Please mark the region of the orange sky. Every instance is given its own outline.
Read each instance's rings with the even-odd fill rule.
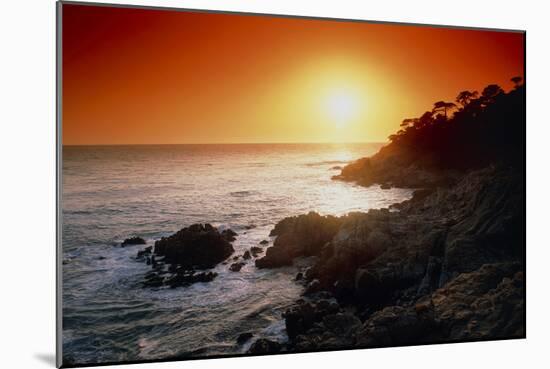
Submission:
[[[220,14],[120,8],[64,4],[63,9],[63,144],[227,143],[250,142],[361,142],[384,141],[397,130],[402,119],[417,116],[429,109],[436,100],[453,100],[459,91],[466,89],[482,89],[486,84],[497,83],[506,89],[511,88],[510,77],[523,74],[524,39],[521,33],[448,29],[439,28],[231,14]],[[334,114],[330,107],[342,99],[349,112],[342,117]]]

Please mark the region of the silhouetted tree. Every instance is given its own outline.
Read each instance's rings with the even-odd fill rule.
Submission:
[[[456,98],[456,102],[460,103],[464,109],[473,99],[479,98],[478,97],[479,93],[476,91],[469,91],[465,90],[465,91],[460,92]]]
[[[461,108],[449,115],[449,111],[456,108],[455,104],[443,101],[436,102],[432,110],[424,113],[419,117],[404,119],[398,132],[390,136],[391,143],[383,149],[384,155],[403,153],[398,159],[406,165],[414,163],[420,167],[434,167],[464,169],[477,168],[491,163],[518,166],[524,165],[525,109],[525,84],[523,79],[513,78],[515,88],[506,93],[501,87],[495,84],[489,85],[480,94],[475,91],[462,91],[457,95],[456,102]]]
[[[433,113],[428,111],[427,110],[420,118],[419,117],[415,123],[416,127],[420,129],[431,125],[432,123],[433,125]]]
[[[504,92],[500,86],[495,84],[491,84],[484,88],[481,95],[482,103],[485,105],[487,105],[494,102],[495,98],[500,95],[504,93]]]
[[[443,111],[446,120],[448,116],[447,112],[451,109],[456,107],[456,106],[453,102],[437,101],[439,102],[434,103],[434,108],[432,109],[432,113],[434,114]]]
[[[408,119],[404,119],[400,125],[400,126],[405,128],[409,127],[414,126],[416,120],[418,120],[418,118],[406,118]]]
[[[521,85],[522,79],[523,81],[522,77],[518,76],[514,76],[516,77],[511,78],[511,82],[513,82],[516,89],[520,87]]]

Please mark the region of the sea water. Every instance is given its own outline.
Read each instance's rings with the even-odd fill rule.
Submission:
[[[350,212],[385,207],[410,197],[411,191],[400,189],[381,190],[379,186],[363,187],[331,179],[349,161],[376,153],[382,144],[214,144],[206,145],[67,146],[63,147],[62,181],[63,305],[63,353],[66,358],[80,364],[101,362],[134,361],[244,353],[254,339],[263,337],[283,342],[287,339],[281,313],[299,297],[304,287],[292,280],[300,265],[270,270],[256,268],[252,259],[238,272],[230,272],[227,265],[220,264],[214,270],[219,274],[215,281],[177,288],[142,288],[141,283],[151,267],[135,260],[136,253],[145,246],[120,247],[120,242],[131,236],[142,236],[150,246],[158,239],[194,223],[209,223],[222,229],[230,228],[238,233],[234,246],[236,256],[263,240],[273,241],[268,234],[277,222],[285,217],[314,211],[324,214],[342,215]],[[256,338],[238,346],[235,339],[243,332],[252,332]]]

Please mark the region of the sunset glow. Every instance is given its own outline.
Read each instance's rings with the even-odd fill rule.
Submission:
[[[63,144],[230,143],[257,142],[382,142],[397,129],[403,118],[418,116],[438,100],[454,101],[457,92],[465,89],[478,90],[491,83],[497,83],[507,90],[512,87],[509,78],[523,73],[523,34],[383,24],[228,14],[179,12],[66,4],[63,8]]]
[[[349,91],[336,89],[336,90],[327,96],[326,103],[327,112],[332,119],[334,119],[336,125],[340,126],[344,125],[357,116],[359,109],[361,103],[355,95]]]

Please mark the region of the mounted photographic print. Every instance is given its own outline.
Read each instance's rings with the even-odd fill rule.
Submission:
[[[58,11],[58,364],[63,367],[370,348],[520,338],[525,338],[525,32],[426,25],[68,2],[59,2]]]

